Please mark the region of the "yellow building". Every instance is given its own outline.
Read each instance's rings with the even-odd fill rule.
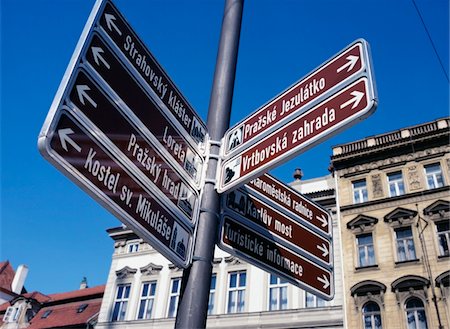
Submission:
[[[339,225],[341,234],[345,320],[346,328],[409,328],[449,328],[449,262],[450,232],[449,228],[450,172],[449,117],[334,147],[331,160],[336,182]]]

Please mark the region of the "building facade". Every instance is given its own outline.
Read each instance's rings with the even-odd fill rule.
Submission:
[[[291,185],[327,208],[333,213],[334,255],[336,291],[334,301],[324,301],[274,276],[216,248],[210,292],[207,324],[207,328],[343,328],[343,315],[339,249],[340,245],[336,217],[334,179],[331,175],[317,179],[313,183],[297,180]],[[179,299],[182,271],[169,262],[130,230],[123,227],[108,229],[109,236],[114,240],[114,253],[100,313],[97,328],[173,328]]]
[[[343,294],[347,328],[383,328],[396,329],[449,328],[449,264],[450,233],[449,229],[450,175],[449,118],[445,118],[427,123],[333,147],[332,163],[336,184],[339,223],[343,256]]]

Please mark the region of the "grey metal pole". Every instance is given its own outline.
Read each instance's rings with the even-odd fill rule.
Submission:
[[[222,138],[229,125],[237,59],[243,7],[243,0],[226,0],[222,24],[222,28],[208,113],[207,127],[211,140],[210,157],[206,174],[206,180],[203,193],[192,265],[183,273],[182,287],[175,324],[175,328],[206,328],[206,323],[212,269],[212,264],[217,235],[220,206],[218,194],[214,188],[218,158],[220,147],[217,142]]]

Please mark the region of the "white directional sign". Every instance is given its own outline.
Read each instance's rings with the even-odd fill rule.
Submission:
[[[38,145],[43,156],[157,250],[179,267],[186,268],[190,264],[193,251],[195,231],[200,209],[200,197],[205,169],[204,146],[207,137],[206,128],[204,124],[110,0],[98,0],[87,23],[39,136]]]
[[[224,155],[218,171],[218,183],[216,187],[219,193],[235,188],[243,184],[269,170],[273,167],[294,157],[372,114],[376,107],[377,101],[370,63],[367,43],[363,40],[358,40],[343,52],[309,76],[270,103],[271,111],[267,110],[262,116],[260,110],[230,130],[222,141],[222,148]],[[312,79],[311,91],[318,89],[317,93],[308,97],[307,103],[302,97],[304,84]],[[257,124],[251,124],[257,118]]]

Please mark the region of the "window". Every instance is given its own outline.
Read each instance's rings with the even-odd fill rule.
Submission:
[[[23,306],[21,305],[17,307],[11,306],[10,306],[7,308],[3,318],[3,322],[8,323],[13,323],[17,322],[23,308]]]
[[[126,311],[130,293],[131,284],[122,284],[117,286],[116,296],[115,298],[112,317],[111,321],[121,321],[125,320]]]
[[[417,259],[416,256],[412,231],[411,227],[405,227],[403,228],[399,228],[395,230],[396,237],[397,251],[398,262],[403,262]]]
[[[364,180],[360,180],[352,182],[353,188],[353,199],[355,204],[358,203],[362,203],[368,201],[368,195],[366,181]]]
[[[88,304],[83,304],[79,306],[77,310],[77,313],[82,313],[88,306]]]
[[[305,302],[306,308],[324,307],[325,305],[325,300],[311,293],[307,292],[305,294]]]
[[[390,197],[399,196],[405,194],[405,190],[404,185],[402,174],[401,172],[395,172],[387,175],[388,178],[389,192]]]
[[[138,242],[134,242],[129,244],[128,243],[128,247],[127,252],[129,253],[138,252],[139,248],[139,244]]]
[[[151,319],[152,315],[152,313],[155,297],[156,289],[156,285],[157,285],[156,281],[151,281],[153,282],[146,282],[142,284],[141,290],[140,301],[137,319]]]
[[[269,292],[269,311],[276,310],[282,310],[287,309],[288,304],[287,293],[288,285],[287,281],[276,276],[270,273]]]
[[[214,310],[214,304],[216,285],[216,274],[213,274],[211,278],[210,291],[209,295],[208,308],[208,315],[209,315],[213,314]]]
[[[363,306],[362,311],[363,315],[364,329],[382,329],[380,308],[377,303],[373,302],[368,302]]]
[[[356,237],[357,242],[358,254],[358,266],[361,267],[365,267],[375,265],[375,261],[374,248],[372,232],[367,234],[363,234]]]
[[[425,171],[428,189],[438,188],[443,186],[444,185],[442,172],[441,169],[440,165],[437,163],[425,166]]]
[[[178,304],[180,294],[181,282],[181,278],[173,278],[171,282],[171,286],[169,298],[168,317],[171,318],[175,317],[176,315]]]
[[[449,221],[442,221],[436,223],[439,247],[439,256],[449,256],[450,254],[449,252],[450,248],[450,234]]]
[[[41,317],[41,319],[45,319],[49,317],[48,316],[52,313],[53,310],[46,310]]]
[[[244,311],[245,301],[246,272],[247,271],[239,271],[237,272],[233,272],[229,273],[228,298],[228,302],[227,313],[236,313]]]
[[[427,323],[424,305],[420,299],[416,298],[411,298],[406,301],[406,306],[407,328],[409,329],[427,329]]]

